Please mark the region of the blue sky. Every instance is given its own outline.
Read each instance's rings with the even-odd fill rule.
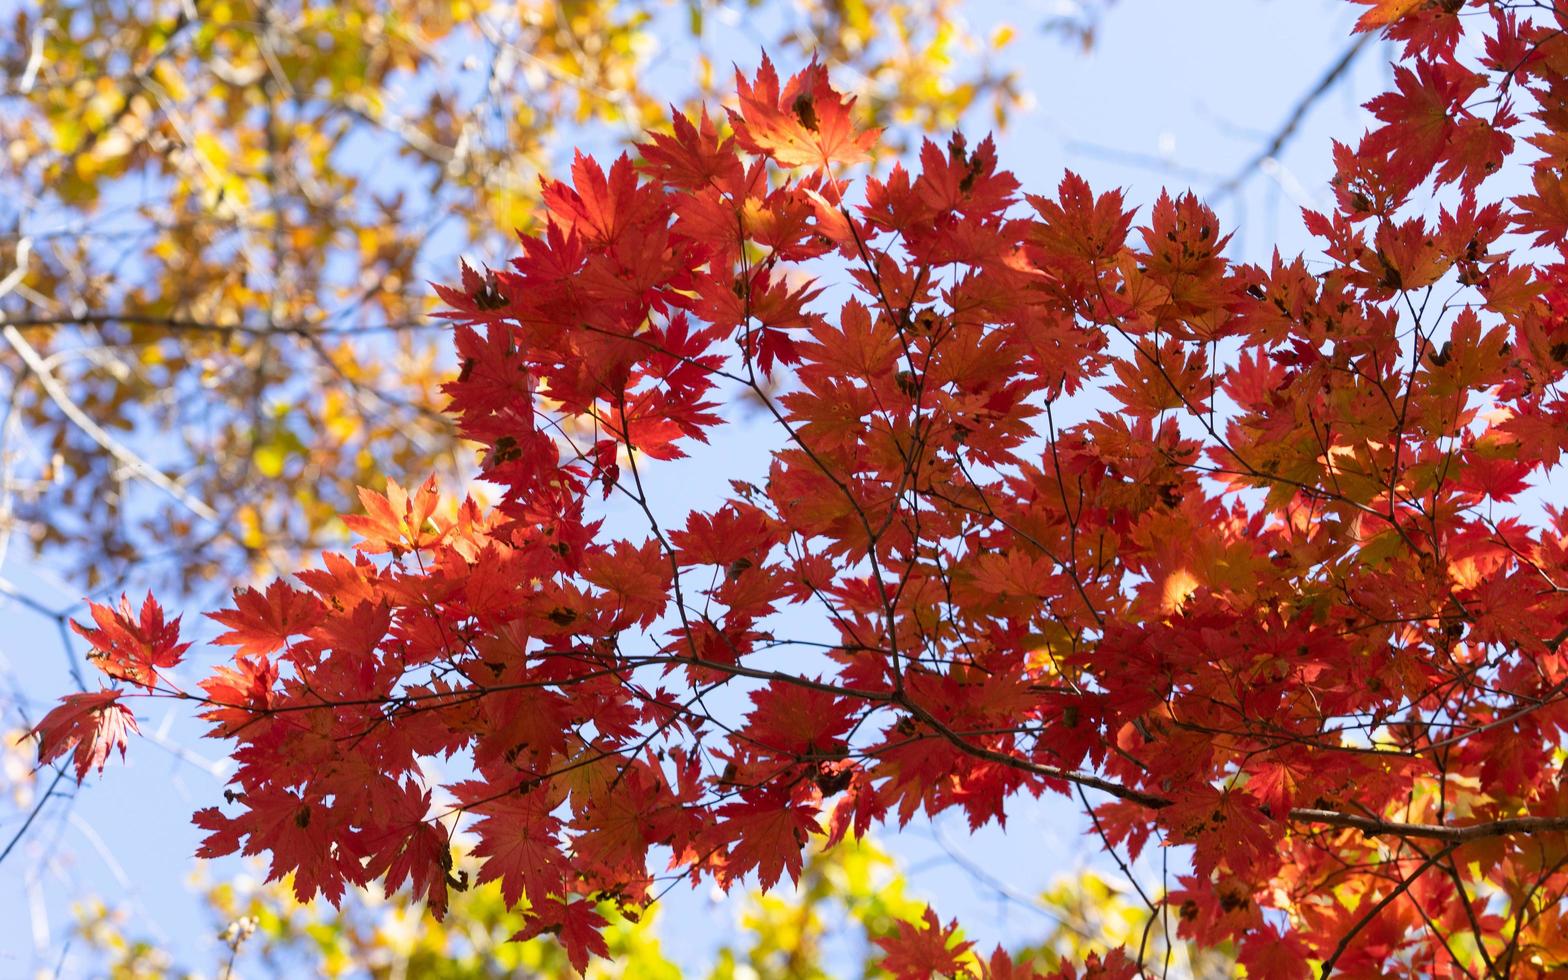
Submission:
[[[1029,27],[1064,6],[1053,0],[969,4],[965,13],[979,26],[1005,18],[1022,28],[1002,61],[1019,69],[1036,105],[998,136],[1001,159],[1030,192],[1050,193],[1066,168],[1081,172],[1098,189],[1124,187],[1131,202],[1146,207],[1164,187],[1208,194],[1225,183],[1264,145],[1297,100],[1345,49],[1358,8],[1333,0],[1120,0],[1107,11],[1094,49],[1087,54]],[[123,904],[136,921],[136,930],[198,967],[212,962],[213,928],[187,886],[197,834],[188,821],[190,811],[220,799],[223,760],[175,702],[156,704],[141,721],[149,738],[133,743],[129,763],[91,778],[70,803],[48,807],[0,872],[0,978],[27,975],[39,967],[79,963],[65,947],[72,901],[95,893]],[[889,842],[913,871],[913,886],[947,916],[957,916],[983,945],[1028,940],[1043,920],[999,898],[993,886],[974,880],[946,852],[952,847],[1021,894],[1036,893],[1058,876],[1086,864],[1104,867],[1072,806],[1022,803],[1011,812],[1007,830],[969,834],[961,819],[914,825]],[[1387,80],[1387,50],[1376,44],[1364,52],[1343,83],[1314,107],[1276,165],[1252,174],[1215,208],[1235,233],[1232,256],[1262,262],[1276,244],[1287,256],[1308,247],[1297,216],[1300,205],[1326,203],[1330,138],[1353,140],[1367,126],[1361,104]],[[31,717],[37,718],[40,697],[71,690],[55,622],[18,602],[0,600],[0,672],[31,698]],[[79,592],[12,548],[0,570],[6,584],[46,609],[68,609]],[[762,469],[760,446],[739,429],[707,451],[681,479]],[[695,917],[671,914],[662,920],[698,963],[710,925],[727,914],[722,906]],[[9,839],[21,820],[0,795],[0,841]],[[728,57],[722,20],[710,18],[709,42],[715,52]],[[754,42],[736,36],[734,60],[755,62]],[[674,898],[676,909],[702,910],[710,899],[701,894]],[[1145,862],[1142,872],[1158,877],[1158,865]]]

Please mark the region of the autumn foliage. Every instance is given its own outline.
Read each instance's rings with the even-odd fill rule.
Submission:
[[[1568,520],[1549,483],[1567,441],[1568,13],[1515,14],[1499,3],[1379,1],[1360,21],[1402,44],[1391,91],[1372,100],[1373,129],[1336,149],[1335,209],[1303,216],[1328,262],[1278,256],[1265,268],[1227,260],[1225,229],[1193,194],[1163,195],[1144,212],[1068,173],[1053,195],[1022,194],[988,141],[924,145],[916,168],[860,173],[877,134],[856,129],[821,65],[782,82],[766,63],[725,119],[685,117],[606,169],[585,157],[542,193],[548,219],[508,270],[472,270],[441,288],[461,370],[445,389],[462,435],[480,445],[497,506],[439,500],[434,485],[364,494],[359,547],[214,614],[236,655],[192,692],[176,692],[159,674],[180,652],[155,606],[95,610],[97,661],[114,679],[201,701],[214,737],[233,741],[237,768],[227,804],[198,812],[206,855],[266,853],[303,900],[377,879],[445,908],[457,828],[476,836],[477,877],[529,912],[523,936],[555,931],[579,968],[604,949],[600,902],[642,907],[666,875],[770,885],[799,873],[806,844],[958,808],[974,826],[1001,819],[1016,795],[1070,794],[1092,805],[1096,840],[1122,854],[1185,845],[1191,866],[1159,901],[1182,938],[1234,949],[1252,977],[1450,975],[1560,976],[1568,966],[1568,695]],[[726,473],[698,506],[650,495],[655,468],[676,468],[745,402],[757,406],[779,442],[764,473]],[[933,912],[881,943],[893,975],[1032,976],[1004,952],[981,957]],[[114,695],[73,695],[40,726],[46,759],[74,749],[78,775],[101,763],[131,722]],[[1133,976],[1141,951],[1127,948],[1081,966],[1089,976]],[[603,520],[609,497],[641,514],[641,532],[613,538]],[[464,777],[432,786],[420,762],[435,757]]]

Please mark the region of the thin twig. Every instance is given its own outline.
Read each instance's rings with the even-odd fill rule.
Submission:
[[[45,361],[16,328],[6,324],[0,332],[21,358],[57,407],[86,435],[143,480],[161,490],[196,516],[216,523],[220,516],[212,507],[194,496],[173,480],[119,442],[90,417],[72,400],[63,385],[56,379]]]
[[[442,321],[423,318],[351,327],[329,327],[319,322],[267,323],[228,323],[131,313],[91,312],[78,315],[31,316],[0,316],[0,324],[20,330],[49,328],[65,326],[100,326],[116,323],[155,327],[173,331],[216,334],[281,335],[309,337],[346,336],[447,328]]]
[[[1446,857],[1458,847],[1458,843],[1454,843],[1422,861],[1421,865],[1404,878],[1393,889],[1371,908],[1348,930],[1344,933],[1336,947],[1323,963],[1320,976],[1326,980],[1330,975],[1336,963],[1346,950],[1353,939],[1358,934],[1389,905],[1408,890],[1415,881],[1429,868]]]

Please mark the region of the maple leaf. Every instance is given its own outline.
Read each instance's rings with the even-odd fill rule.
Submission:
[[[472,322],[501,319],[510,303],[508,294],[511,277],[486,268],[481,275],[463,260],[460,264],[461,289],[457,289],[440,284],[433,284],[434,291],[450,309],[438,315],[453,317],[460,316]]]
[[[1127,955],[1125,947],[1118,946],[1102,956],[1096,952],[1089,953],[1085,958],[1082,973],[1071,963],[1064,964],[1061,970],[1051,976],[1050,980],[1099,980],[1131,980],[1142,975],[1137,962]]]
[[[1195,843],[1194,866],[1205,874],[1222,862],[1235,872],[1248,870],[1272,849],[1272,840],[1265,828],[1265,820],[1254,799],[1234,790],[1220,791],[1204,785],[1180,789],[1172,805],[1160,811],[1159,818],[1179,839]]]
[[[928,980],[933,976],[955,976],[964,971],[965,955],[974,944],[970,941],[955,941],[958,928],[955,920],[944,927],[934,911],[927,905],[918,924],[902,920],[898,921],[896,935],[877,939],[875,943],[883,949],[884,955],[879,966],[898,980]]]
[[[235,608],[209,613],[208,617],[230,629],[213,639],[215,644],[238,647],[236,657],[264,656],[286,646],[290,636],[305,634],[317,626],[324,617],[325,607],[314,595],[294,588],[279,578],[273,581],[264,592],[248,587],[236,591],[233,596]]]
[[[1228,875],[1222,875],[1216,880],[1186,876],[1178,877],[1178,887],[1171,890],[1169,904],[1179,912],[1179,935],[1193,939],[1204,946],[1212,946],[1239,938],[1263,924],[1263,911],[1253,899],[1251,890],[1245,882]]]
[[[591,956],[609,957],[609,947],[602,935],[606,922],[593,903],[582,900],[563,901],[553,899],[537,903],[532,910],[524,928],[511,938],[515,941],[526,941],[547,933],[556,936],[567,954],[568,961],[579,974],[585,973]]]
[[[249,787],[240,798],[245,812],[232,819],[216,808],[204,808],[193,815],[193,823],[209,832],[196,853],[203,858],[219,857],[240,850],[244,855],[271,854],[267,881],[276,881],[293,874],[293,892],[298,902],[309,903],[319,892],[336,906],[348,886],[363,884],[367,875],[360,850],[362,834],[353,828],[351,815],[318,796],[273,786]]]
[[[988,961],[982,964],[981,977],[985,980],[1041,980],[1043,975],[1028,965],[1020,965],[1000,944],[994,950]]]
[[[921,150],[922,174],[912,189],[932,208],[938,211],[961,211],[971,219],[998,214],[1011,202],[1019,184],[1009,172],[998,171],[994,141],[988,136],[970,153],[962,134],[954,133],[944,153],[933,141],[925,140]]]
[[[368,874],[382,879],[389,890],[397,888],[406,880],[410,880],[415,894],[427,901],[427,906],[438,921],[444,917],[447,906],[447,880],[452,868],[451,850],[445,829],[424,819],[431,803],[430,793],[411,780],[400,785],[395,805],[382,815],[384,824],[377,832],[367,835],[366,845],[370,853],[366,867]]]
[[[111,752],[118,748],[123,761],[128,735],[139,731],[134,715],[128,708],[117,702],[122,693],[116,689],[63,695],[59,704],[46,714],[30,733],[39,738],[39,762],[46,765],[74,749],[72,760],[78,782],[95,766],[101,773]]]
[[[770,793],[722,806],[717,813],[722,819],[719,828],[731,842],[723,877],[730,882],[755,868],[760,886],[768,889],[787,871],[792,881],[797,880],[803,865],[802,852],[811,834],[822,834],[815,806],[793,802],[782,793]]]
[[[1512,199],[1519,212],[1514,220],[1520,231],[1535,232],[1534,245],[1544,245],[1559,240],[1568,226],[1568,177],[1553,168],[1543,168],[1536,171],[1532,178],[1534,194],[1521,195]]]
[[[856,300],[850,300],[842,307],[837,326],[817,330],[812,341],[798,346],[799,353],[812,364],[810,377],[851,377],[863,379],[869,383],[892,375],[897,368],[897,360],[902,348],[899,337],[892,324],[884,317],[873,318],[865,305]]]
[[[145,598],[138,614],[133,614],[127,597],[122,594],[117,608],[94,602],[89,607],[97,628],[84,626],[72,620],[70,626],[93,646],[88,659],[112,678],[128,681],[150,690],[157,684],[159,669],[167,669],[179,663],[191,644],[178,642],[180,617],[165,623],[163,610],[150,593]]]
[[[757,750],[788,759],[824,754],[841,755],[845,748],[843,737],[854,724],[854,703],[823,691],[789,684],[775,683],[750,695],[756,709],[748,714],[745,729],[747,739]]]
[[[624,153],[618,157],[607,175],[595,159],[578,152],[574,156],[571,167],[572,181],[570,185],[557,181],[548,182],[543,189],[543,197],[554,221],[569,235],[579,235],[590,246],[607,246],[622,239],[631,229],[647,223],[656,216],[662,216],[666,205],[662,195],[651,186],[639,182],[630,156]]]
[[[672,134],[651,133],[648,142],[640,145],[641,157],[640,166],[655,179],[665,184],[690,190],[697,190],[711,186],[726,187],[743,178],[743,167],[733,150],[733,136],[720,141],[716,126],[704,108],[695,122],[683,113],[671,111]]]
[[[1026,199],[1039,214],[1040,222],[1028,230],[1028,241],[1037,251],[1038,258],[1054,264],[1064,261],[1087,262],[1111,258],[1121,249],[1130,230],[1134,212],[1123,208],[1124,200],[1121,191],[1112,191],[1096,196],[1082,177],[1068,170],[1061,179],[1056,201],[1037,195],[1026,195]]]
[[[1352,0],[1352,2],[1371,7],[1358,20],[1354,29],[1359,33],[1390,25],[1427,4],[1430,0]]]
[[[413,496],[394,481],[389,480],[385,495],[365,488],[359,488],[359,498],[366,511],[365,515],[345,515],[343,519],[349,529],[363,538],[358,547],[369,553],[391,552],[395,557],[409,550],[418,550],[432,546],[442,538],[443,533],[429,526],[429,520],[439,503],[439,495],[433,474]]]
[[[1438,183],[1449,183],[1457,180],[1463,190],[1472,190],[1485,179],[1500,170],[1505,159],[1513,149],[1514,139],[1505,127],[1482,119],[1472,118],[1461,120],[1450,134],[1442,164],[1437,175]]]
[[[571,963],[580,973],[586,970],[590,955],[609,956],[609,946],[601,934],[606,922],[591,902],[579,901],[566,904],[561,913],[559,937]]]
[[[1400,65],[1395,72],[1396,89],[1370,100],[1366,106],[1386,125],[1368,135],[1366,149],[1368,153],[1389,152],[1390,168],[1412,186],[1441,158],[1456,123],[1457,108],[1465,103],[1484,82],[1483,78],[1455,63],[1422,60],[1412,69]]]
[[[1284,933],[1274,925],[1266,924],[1249,932],[1242,942],[1238,960],[1247,970],[1247,977],[1259,980],[1307,980],[1313,975],[1308,963],[1309,951],[1294,932]]]
[[[734,501],[710,515],[695,510],[688,515],[685,529],[670,530],[669,537],[680,562],[685,565],[711,564],[727,566],[740,555],[756,564],[780,539],[780,530],[759,507],[742,502]]]
[[[316,635],[322,643],[339,654],[348,653],[356,660],[362,662],[368,659],[386,635],[391,625],[392,613],[390,603],[384,600],[380,602],[364,602],[341,614],[327,618],[316,631]]]
[[[880,132],[876,130],[858,131],[850,116],[855,99],[845,98],[832,88],[826,67],[816,62],[791,78],[781,93],[777,73],[766,53],[753,83],[737,71],[736,82],[740,109],[729,113],[738,143],[748,151],[769,156],[783,167],[853,165],[865,161]]]
[[[458,787],[460,798],[485,799],[473,807],[482,817],[473,828],[479,840],[472,853],[484,859],[476,883],[499,881],[503,898],[508,906],[516,906],[525,895],[533,902],[543,902],[547,897],[564,891],[570,876],[569,866],[556,841],[561,822],[549,813],[550,804],[535,793],[511,792],[494,799],[483,798],[494,793],[486,784],[465,784]]]
[[[1321,764],[1306,761],[1302,756],[1284,750],[1263,757],[1247,767],[1251,777],[1246,785],[1247,792],[1257,799],[1267,814],[1277,820],[1285,820],[1297,799],[1305,790],[1321,781],[1313,778]]]
[[[277,662],[265,657],[248,657],[241,654],[235,657],[233,667],[220,665],[213,667],[213,674],[199,683],[211,702],[201,716],[214,724],[216,733],[225,738],[255,722],[258,713],[265,713],[274,700],[273,691],[279,675]]]
[[[664,609],[669,600],[670,566],[657,541],[650,539],[638,547],[624,541],[616,541],[610,550],[590,556],[584,563],[582,573],[586,580],[604,589],[613,603],[616,615],[628,623],[634,622],[645,627],[652,623]]]

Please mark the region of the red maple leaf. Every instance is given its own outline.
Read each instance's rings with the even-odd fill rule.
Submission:
[[[885,953],[879,965],[897,980],[928,980],[933,976],[954,976],[962,971],[966,953],[974,944],[969,941],[955,942],[958,928],[955,920],[944,927],[934,911],[929,906],[924,910],[921,923],[898,921],[896,935],[875,940]]]
[[[689,190],[728,186],[731,182],[742,178],[743,168],[734,151],[732,137],[720,140],[717,129],[705,108],[695,121],[680,112],[672,113],[672,134],[651,133],[648,142],[641,145],[642,166],[651,176],[664,183]]]
[[[78,782],[84,778],[88,770],[96,767],[101,773],[111,752],[117,748],[124,759],[128,732],[139,732],[132,711],[117,702],[122,693],[116,689],[64,695],[57,706],[47,713],[31,733],[39,738],[39,764],[48,764],[74,748],[73,763]]]
[[[239,798],[246,810],[232,819],[215,808],[204,808],[193,815],[193,823],[209,832],[196,853],[203,858],[219,857],[240,849],[245,856],[271,853],[268,881],[281,880],[292,872],[294,894],[299,902],[308,903],[319,892],[336,906],[348,886],[363,884],[367,875],[361,851],[363,834],[355,830],[352,821],[365,817],[347,808],[335,807],[320,796],[268,785],[248,790]]]
[[[180,616],[166,623],[162,608],[148,593],[137,615],[133,613],[127,598],[123,593],[117,607],[90,602],[90,609],[96,628],[83,626],[73,620],[70,627],[93,646],[88,658],[110,677],[130,682],[151,690],[157,683],[159,670],[175,666],[189,648],[189,643],[179,643]]]
[[[1082,973],[1071,963],[1064,964],[1059,971],[1048,979],[1051,980],[1130,980],[1141,975],[1137,962],[1128,956],[1124,947],[1119,946],[1102,957],[1099,953],[1091,952],[1085,958]]]
[[[273,700],[273,688],[279,677],[278,664],[270,658],[236,655],[232,667],[219,665],[213,668],[213,674],[199,683],[209,699],[209,704],[201,716],[214,724],[214,731],[221,736],[226,737],[254,723],[258,712],[265,712]]]
[[[822,833],[814,805],[793,802],[783,793],[771,793],[721,807],[719,813],[723,819],[718,828],[732,841],[723,877],[730,882],[755,868],[760,886],[768,889],[787,871],[792,881],[798,879],[803,865],[802,852],[811,835]]]
[[[264,592],[251,588],[238,589],[233,596],[235,608],[209,613],[208,617],[230,629],[214,639],[214,643],[227,646],[237,646],[236,656],[245,657],[267,655],[285,646],[289,637],[309,632],[323,619],[324,607],[314,595],[294,588],[280,578],[271,583]]]
[[[834,163],[853,165],[865,161],[880,132],[874,129],[858,131],[850,116],[855,99],[842,97],[831,85],[826,67],[816,62],[791,78],[782,91],[772,61],[765,54],[754,83],[737,72],[737,89],[741,110],[729,113],[739,144],[748,151],[766,155],[785,167],[810,166],[830,167]]]
[[[540,902],[565,890],[570,876],[570,869],[557,841],[561,821],[550,814],[550,804],[536,793],[509,792],[492,799],[483,799],[496,792],[487,783],[465,783],[455,787],[460,799],[482,799],[471,808],[483,816],[473,828],[479,839],[473,854],[485,859],[477,879],[478,885],[494,880],[500,881],[503,898],[509,906],[516,906],[526,894],[530,902]]]
[[[447,905],[447,879],[452,867],[451,851],[447,833],[441,826],[425,819],[430,803],[430,793],[411,780],[399,785],[392,812],[377,815],[382,825],[377,830],[367,835],[366,844],[370,854],[366,866],[367,874],[382,879],[388,891],[398,887],[406,880],[410,880],[415,897],[422,897],[437,920],[444,918]]]
[[[602,936],[605,920],[592,902],[583,900],[564,901],[552,899],[535,904],[524,928],[511,938],[516,941],[526,941],[546,933],[555,935],[566,952],[569,962],[580,973],[585,973],[591,955],[609,956],[608,944]]]
[[[1247,968],[1247,976],[1259,980],[1306,980],[1313,975],[1308,965],[1309,951],[1294,932],[1282,932],[1273,925],[1266,924],[1249,932],[1242,943],[1238,961]]]

